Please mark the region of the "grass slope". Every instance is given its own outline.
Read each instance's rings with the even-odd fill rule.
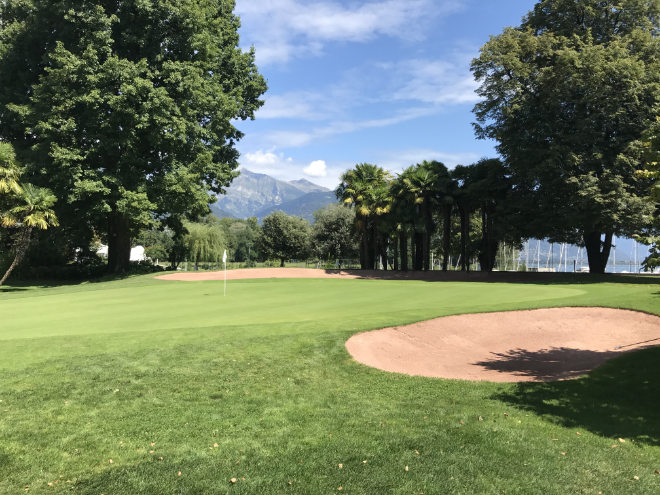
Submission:
[[[418,378],[382,372],[353,362],[343,344],[353,332],[457,313],[569,305],[603,305],[660,313],[660,286],[655,283],[621,283],[621,278],[602,283],[508,284],[356,280],[261,280],[229,282],[227,298],[222,298],[222,282],[187,283],[158,281],[149,276],[119,281],[46,288],[13,286],[0,293],[0,493],[19,493],[177,493],[439,493],[660,493],[660,404],[660,348],[629,354],[576,381],[542,384],[497,384]]]

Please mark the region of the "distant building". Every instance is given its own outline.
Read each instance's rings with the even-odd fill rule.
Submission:
[[[136,246],[131,249],[130,257],[130,261],[144,261],[148,258],[145,255],[145,248],[142,246]],[[101,245],[99,249],[97,250],[97,254],[102,257],[107,258],[108,254],[108,245]]]

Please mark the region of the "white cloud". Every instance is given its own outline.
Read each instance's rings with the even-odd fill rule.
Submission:
[[[327,175],[326,164],[325,160],[317,160],[310,163],[307,167],[303,169],[304,174],[313,177],[324,177]]]
[[[410,149],[406,150],[383,151],[377,162],[382,167],[395,173],[399,172],[408,167],[426,160],[430,161],[435,160],[443,163],[450,169],[460,164],[464,165],[468,165],[477,161],[482,157],[478,154],[470,152],[449,152],[430,149]]]
[[[264,166],[273,165],[283,160],[283,154],[277,155],[271,152],[264,152],[259,150],[253,153],[246,153],[241,161],[243,165],[244,164],[249,165]]]
[[[278,62],[285,62],[295,57],[321,54],[325,43],[338,41],[365,42],[380,36],[414,39],[420,39],[425,31],[425,26],[434,18],[451,14],[463,8],[465,0],[383,0],[362,2],[356,5],[346,5],[336,0],[314,1],[310,2],[299,0],[237,0],[236,12],[241,16],[243,26],[242,33],[243,41],[256,46],[257,61],[259,65]]]
[[[309,131],[273,131],[265,134],[264,139],[271,145],[280,148],[291,148],[307,146],[315,140],[331,136],[350,133],[365,129],[387,127],[436,113],[438,110],[432,107],[416,107],[397,112],[394,116],[363,120],[350,120],[329,122],[326,126],[317,127]]]
[[[468,69],[468,61],[426,60],[413,60],[401,63],[397,72],[401,75],[404,82],[392,95],[395,100],[412,100],[435,104],[452,104],[473,103],[479,100],[475,92],[478,86]]]

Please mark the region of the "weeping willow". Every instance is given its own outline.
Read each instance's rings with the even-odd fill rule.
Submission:
[[[197,269],[200,262],[218,262],[222,260],[223,252],[227,245],[223,231],[220,226],[211,224],[193,223],[188,223],[186,227],[188,234],[184,237],[184,241],[188,255],[189,260],[195,262],[195,269]]]

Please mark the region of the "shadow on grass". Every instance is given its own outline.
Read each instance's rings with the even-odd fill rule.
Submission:
[[[438,271],[396,271],[390,270],[386,271],[376,270],[340,270],[326,269],[325,272],[329,274],[337,274],[341,273],[353,276],[359,279],[388,280],[413,280],[433,282],[471,282],[531,284],[588,284],[607,283],[638,284],[647,285],[651,284],[660,285],[660,276],[650,275],[622,274],[559,273],[513,272],[484,272],[474,271],[470,272],[450,271],[446,272]]]
[[[579,427],[608,438],[625,438],[649,445],[660,445],[660,359],[660,347],[654,347],[636,352],[628,353],[608,362],[585,377],[574,380],[534,383],[530,382],[520,383],[510,390],[496,395],[491,398],[544,417],[565,427]]]
[[[30,289],[19,287],[0,287],[0,293],[4,293],[26,291]]]

